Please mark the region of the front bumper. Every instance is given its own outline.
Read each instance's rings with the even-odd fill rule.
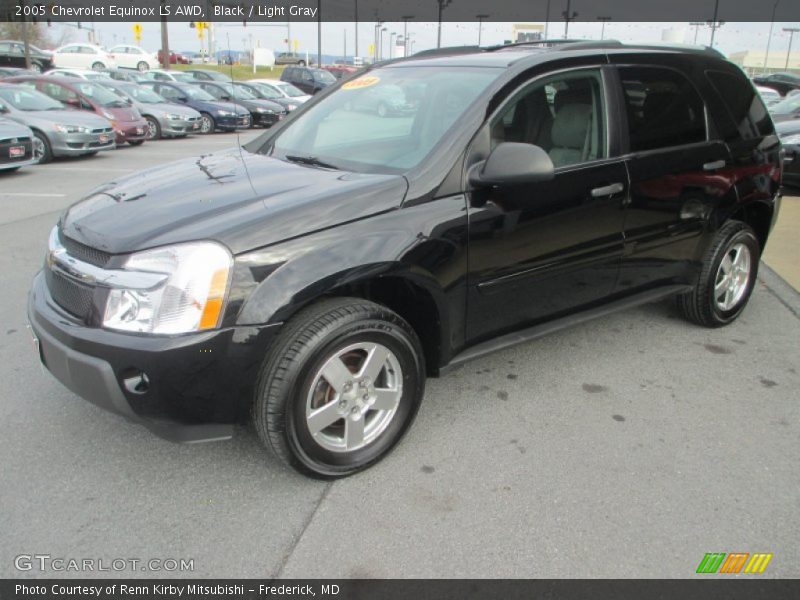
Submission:
[[[201,122],[199,117],[190,120],[184,119],[171,119],[163,118],[159,119],[159,124],[161,128],[162,135],[169,136],[181,136],[193,133],[199,132]]]
[[[38,344],[41,362],[68,389],[95,405],[143,425],[162,438],[180,442],[210,441],[231,438],[234,424],[246,420],[261,362],[280,325],[237,327],[179,336],[148,336],[120,333],[88,326],[59,307],[51,298],[41,271],[34,279],[28,302],[28,320]],[[137,389],[131,382],[140,380],[141,373],[147,374],[147,385]]]
[[[270,127],[279,121],[283,116],[283,114],[277,113],[264,113],[252,112],[252,121],[254,126],[265,127]]]
[[[88,133],[70,133],[66,134],[58,133],[53,133],[49,135],[52,151],[54,156],[78,156],[94,152],[113,149],[116,147],[114,131],[108,127],[107,131]]]
[[[115,127],[116,141],[119,144],[131,141],[137,141],[146,139],[147,135],[147,122],[142,118],[141,120],[128,122],[117,122]]]

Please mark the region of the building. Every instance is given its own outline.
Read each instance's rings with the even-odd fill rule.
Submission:
[[[770,49],[768,60],[769,64],[765,66],[766,50],[763,50],[750,50],[733,53],[728,56],[730,61],[740,66],[749,74],[757,73],[785,71],[796,71],[800,72],[800,51],[790,53],[787,68],[787,54],[786,50],[776,49]]]

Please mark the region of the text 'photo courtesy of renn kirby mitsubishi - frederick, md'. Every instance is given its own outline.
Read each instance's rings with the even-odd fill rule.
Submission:
[[[224,1],[0,0],[0,253],[6,298],[0,306],[0,458],[0,599],[331,598],[574,598],[779,599],[800,597],[800,54],[800,5],[786,0],[666,0],[660,4],[580,0],[250,0]]]

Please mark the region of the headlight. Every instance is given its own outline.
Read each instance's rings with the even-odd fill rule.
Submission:
[[[169,113],[165,112],[164,114],[163,112],[163,117],[170,120],[179,120],[183,117],[177,114]]]
[[[287,104],[287,109],[288,111],[292,111],[298,108],[298,105],[294,104]]]
[[[73,125],[55,124],[54,127],[55,130],[61,133],[87,133],[90,131],[89,128],[83,126]]]
[[[256,107],[256,112],[263,114],[273,114],[274,112],[273,110],[265,108],[260,107]]]
[[[219,326],[232,266],[232,257],[226,248],[214,242],[194,242],[145,251],[131,255],[122,266],[123,270],[165,274],[167,278],[151,289],[111,289],[107,301],[103,322],[104,327],[117,330],[158,334],[178,334],[210,329]]]
[[[114,115],[107,111],[103,111],[103,116],[108,119],[113,120],[115,119]]]
[[[791,134],[784,137],[780,138],[781,143],[787,145],[785,144],[794,145],[800,145],[800,133],[795,134]]]
[[[218,115],[223,116],[231,116],[235,115],[235,113],[231,111],[223,110],[225,109],[222,109],[218,110]]]

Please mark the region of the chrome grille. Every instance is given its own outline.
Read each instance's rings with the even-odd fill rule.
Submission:
[[[71,239],[60,233],[59,238],[61,242],[68,254],[80,260],[96,266],[103,267],[107,264],[111,257],[111,254],[91,247]]]
[[[84,320],[88,318],[90,314],[92,306],[94,290],[92,287],[82,284],[61,275],[46,267],[45,272],[45,277],[48,289],[52,298],[58,305],[71,314],[79,318]]]

